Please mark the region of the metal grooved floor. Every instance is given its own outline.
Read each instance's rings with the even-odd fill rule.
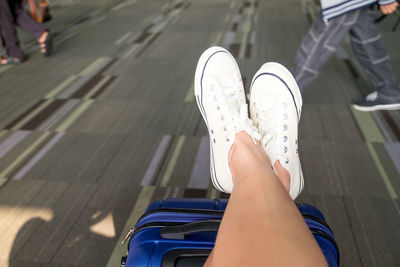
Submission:
[[[55,54],[48,59],[42,58],[33,39],[21,32],[22,45],[29,58],[23,65],[0,68],[0,266],[119,266],[120,257],[126,249],[120,245],[121,240],[151,200],[169,197],[227,197],[214,190],[209,180],[209,148],[207,132],[193,97],[193,78],[197,59],[207,47],[218,44],[228,48],[237,58],[247,89],[254,73],[265,61],[278,61],[290,68],[302,37],[306,32],[313,17],[313,7],[306,1],[286,0],[284,4],[277,0],[110,0],[88,1],[53,10],[54,19],[50,24],[55,40]],[[400,115],[399,111],[364,113],[353,111],[348,103],[372,91],[372,87],[356,63],[347,39],[337,53],[324,68],[320,76],[303,94],[304,105],[300,129],[300,151],[305,178],[305,188],[298,200],[315,205],[322,210],[336,235],[341,253],[341,266],[400,266]],[[389,18],[380,25],[398,79],[400,74],[399,34],[390,31],[395,18]]]

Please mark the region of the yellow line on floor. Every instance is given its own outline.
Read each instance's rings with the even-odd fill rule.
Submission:
[[[12,130],[17,130],[21,128],[21,127],[35,116],[38,114],[53,102],[53,100],[51,99],[47,99],[46,101],[41,104],[41,105],[31,112],[30,112],[28,116],[27,116],[13,127]]]
[[[75,81],[77,77],[76,75],[72,75],[66,79],[60,84],[50,92],[43,98],[47,99],[51,99],[55,97],[55,96],[69,85],[74,81]]]
[[[71,114],[69,118],[64,121],[56,130],[56,132],[60,132],[64,131],[73,124],[80,115],[95,101],[91,99],[89,100],[85,100],[80,107],[79,107]]]
[[[0,74],[12,68],[14,66],[10,65],[7,65],[9,66],[2,66],[0,69]]]
[[[123,42],[129,38],[133,33],[132,32],[128,32],[126,33],[116,41],[115,42],[116,46],[117,45],[123,44],[121,43]]]
[[[12,170],[26,158],[35,148],[45,140],[50,133],[51,132],[45,132],[27,149],[17,158],[2,172],[0,174],[0,180],[8,178],[6,176],[8,175],[11,170]]]
[[[96,59],[86,67],[86,68],[81,71],[79,75],[82,76],[86,76],[90,74],[97,68],[105,62],[108,59],[104,57],[100,57]]]
[[[212,184],[212,188],[210,188],[207,194],[207,198],[214,199],[218,198],[220,194],[220,193],[217,189],[216,190]]]
[[[251,5],[248,9],[247,7],[247,11],[246,11],[248,16],[251,17],[253,16],[255,12],[255,8],[253,4],[252,7]]]
[[[170,18],[173,18],[179,15],[182,11],[182,9],[176,9],[172,11],[169,15]]]
[[[243,58],[242,59],[245,57],[245,54],[247,46],[248,32],[244,32],[242,36],[241,46],[240,47],[239,58]]]
[[[159,23],[155,25],[154,25],[150,31],[154,34],[161,32],[166,26],[168,23],[168,21],[164,21]],[[149,39],[153,36],[151,35],[146,39]]]
[[[220,44],[223,33],[221,32],[220,31],[217,35],[215,40],[212,44],[212,46],[218,45]]]
[[[56,41],[55,39],[55,44],[58,45],[67,40],[71,38],[76,35],[76,34],[80,32],[81,31],[75,31],[77,32],[72,32],[66,35],[61,35]]]
[[[117,11],[121,9],[126,6],[126,3],[123,2],[119,4],[111,9],[111,11]]]
[[[0,187],[8,180],[4,178],[0,178]]]
[[[367,142],[385,142],[385,139],[375,121],[372,116],[369,112],[365,112],[354,110],[356,109],[351,108],[351,109],[356,120],[364,136],[364,137]]]
[[[90,99],[102,86],[110,80],[112,76],[107,76],[109,75],[105,76],[94,86],[92,90],[85,95],[83,99],[86,100]]]
[[[90,22],[88,26],[92,26],[96,24],[97,24],[107,18],[105,17],[107,16],[102,16],[100,17],[95,19]]]
[[[89,13],[88,17],[94,17],[98,15],[104,11],[101,10],[96,10],[94,11],[90,13]]]
[[[241,26],[241,31],[247,33],[249,33],[251,31],[252,27],[252,22],[250,21],[245,21]]]
[[[140,44],[135,44],[123,55],[123,59],[126,59],[127,58],[140,47]]]
[[[194,99],[194,85],[192,82],[192,86],[191,84],[190,88],[187,93],[184,101],[187,102],[192,102]]]
[[[167,168],[163,177],[161,181],[160,186],[165,187],[168,183],[171,177],[173,171],[175,167],[179,156],[183,147],[184,142],[186,137],[184,136],[179,136],[178,140],[170,160],[168,164]]]
[[[230,14],[227,14],[224,19],[224,24],[227,24],[230,18]]]
[[[123,8],[124,7],[128,7],[126,6],[131,5],[137,2],[135,1],[137,0],[129,0],[131,1],[127,1],[123,2],[116,6],[111,9],[111,11],[117,11]]]
[[[171,5],[169,3],[165,3],[161,8],[161,10],[165,10]]]
[[[374,148],[372,143],[368,142],[367,141],[367,146],[372,157],[383,181],[389,194],[392,199],[396,200],[399,198],[398,197],[394,188],[379,158]]]
[[[127,249],[127,245],[123,246],[121,245],[120,241],[122,241],[131,228],[135,225],[140,216],[144,213],[151,200],[152,197],[155,190],[155,186],[146,186],[142,188],[135,205],[123,229],[120,237],[107,263],[107,267],[119,266],[120,264],[121,257],[126,254]]]
[[[8,132],[7,130],[1,130],[0,134],[0,138]]]

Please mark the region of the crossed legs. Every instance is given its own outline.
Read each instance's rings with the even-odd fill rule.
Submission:
[[[210,139],[210,160],[211,180],[217,189],[231,194],[217,237],[214,249],[207,261],[205,266],[327,266],[326,260],[293,201],[303,189],[303,176],[298,153],[297,128],[300,119],[302,103],[300,91],[293,77],[288,70],[278,63],[265,63],[253,78],[250,90],[250,120],[239,68],[233,56],[223,47],[211,47],[202,54],[196,68],[194,88],[197,103],[208,128]]]
[[[229,164],[234,185],[226,211],[222,221],[213,252],[204,266],[326,266],[327,264],[323,255],[294,203],[283,185],[290,176],[281,166],[275,166],[279,176],[266,164],[269,160],[267,155],[259,143],[255,144],[250,136],[243,131],[238,133],[229,153]]]

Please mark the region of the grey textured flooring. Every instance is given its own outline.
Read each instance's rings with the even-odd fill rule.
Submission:
[[[167,197],[228,197],[214,190],[209,180],[207,131],[193,98],[193,76],[198,57],[209,46],[218,44],[227,47],[237,58],[247,89],[254,73],[265,61],[278,61],[290,68],[300,43],[311,22],[300,1],[288,0],[283,5],[281,1],[219,0],[111,0],[97,1],[87,0],[77,4],[54,9],[54,19],[49,25],[54,35],[56,52],[49,58],[41,57],[34,39],[20,31],[21,43],[29,58],[23,65],[0,68],[0,266],[118,266],[121,255],[127,250],[119,243],[150,201]],[[399,111],[366,113],[355,112],[350,106],[351,101],[371,91],[372,86],[352,55],[346,40],[341,50],[349,60],[334,56],[323,69],[320,76],[303,94],[303,112],[299,131],[300,151],[305,179],[305,188],[298,201],[314,204],[324,213],[336,236],[341,254],[341,266],[400,266],[400,201],[400,115]],[[380,26],[398,79],[400,71],[399,34],[390,31],[395,18],[388,18]]]

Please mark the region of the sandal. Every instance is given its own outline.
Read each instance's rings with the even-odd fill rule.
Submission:
[[[52,52],[53,46],[52,37],[49,31],[47,31],[47,35],[44,41],[43,42],[39,42],[41,50],[41,53],[46,57],[50,56],[50,55]]]
[[[8,55],[4,55],[0,57],[0,66],[9,65],[21,64],[23,60],[20,59],[15,57],[9,57]]]

